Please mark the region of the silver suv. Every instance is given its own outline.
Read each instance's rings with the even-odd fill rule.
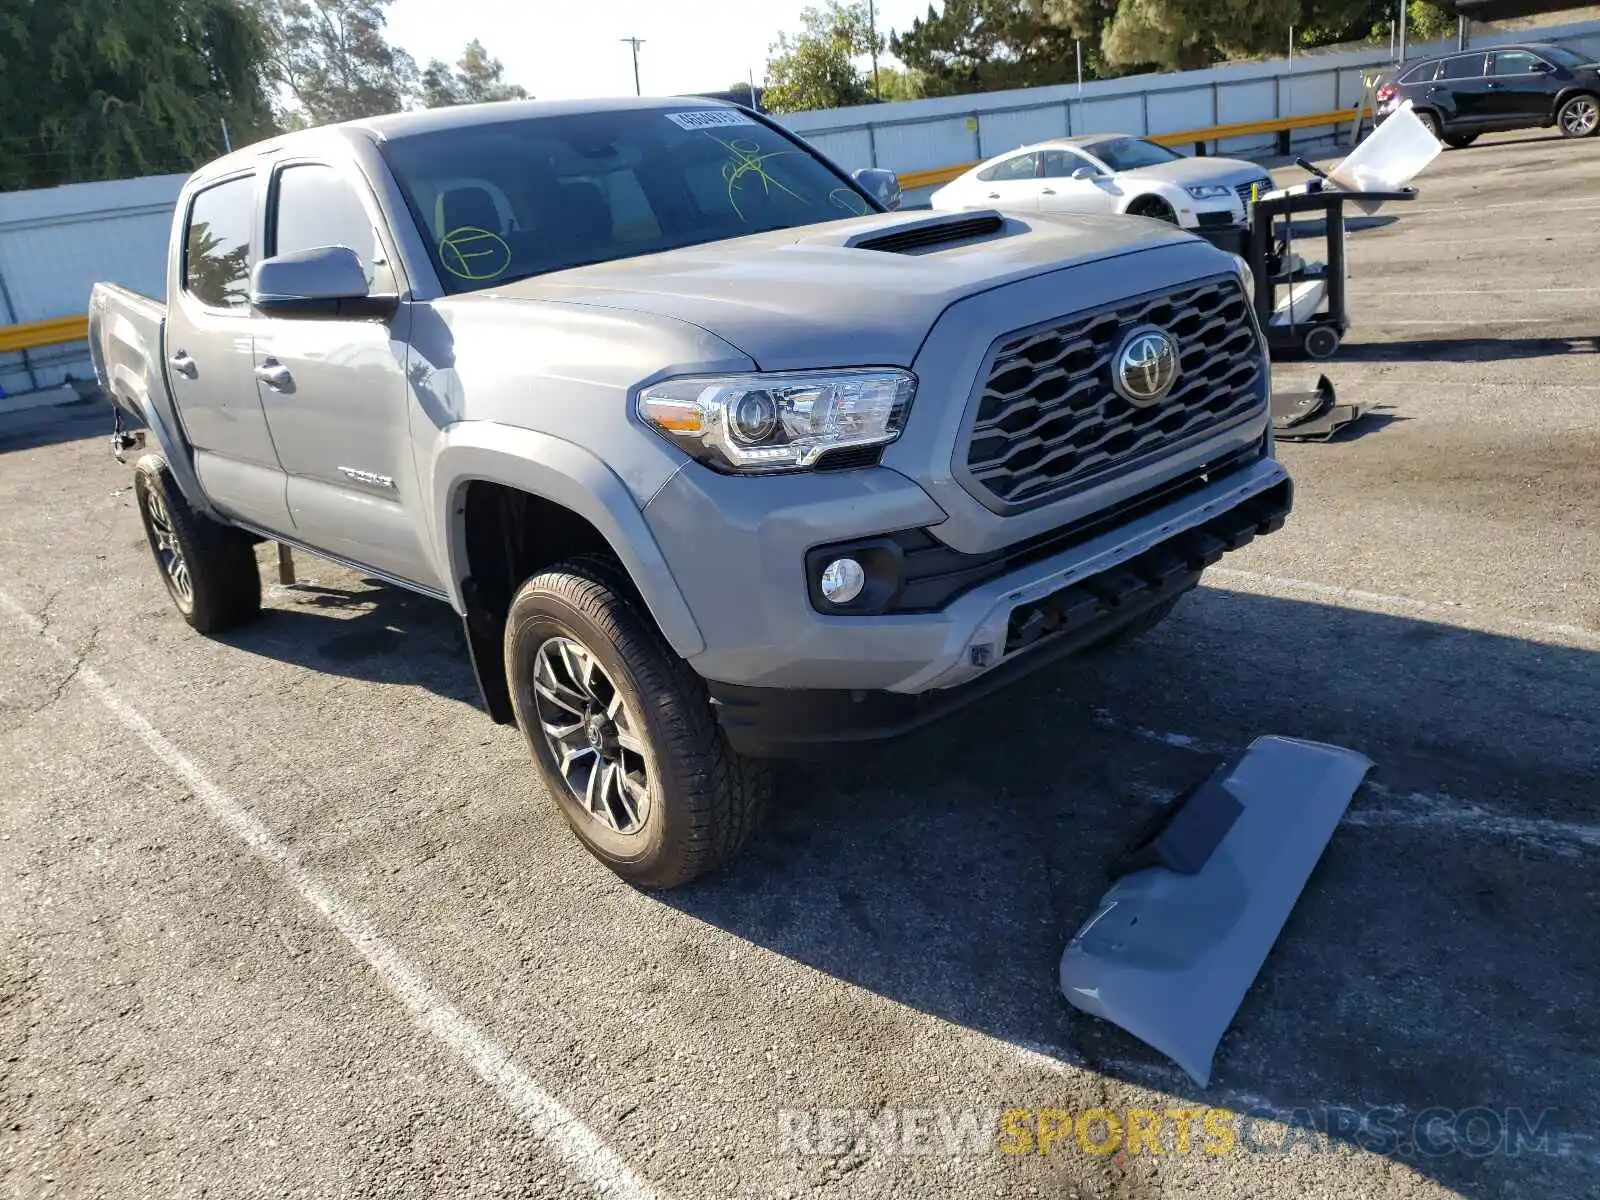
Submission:
[[[145,430],[116,434],[119,450],[148,435],[135,486],[152,551],[180,613],[203,633],[253,618],[261,607],[255,543],[276,540],[447,602],[461,615],[487,711],[522,728],[545,787],[592,853],[641,886],[681,885],[723,861],[745,840],[771,787],[766,758],[909,730],[1062,655],[1104,645],[1152,626],[1222,553],[1282,524],[1292,493],[1269,436],[1267,361],[1237,261],[1189,235],[1148,219],[890,212],[891,178],[852,178],[765,117],[702,100],[502,104],[399,115],[291,134],[212,162],[188,182],[176,211],[165,306],[107,284],[92,295],[91,341],[102,385]]]

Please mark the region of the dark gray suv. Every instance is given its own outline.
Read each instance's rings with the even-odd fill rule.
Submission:
[[[1524,44],[1458,53],[1411,64],[1378,90],[1376,118],[1380,123],[1406,100],[1411,100],[1416,114],[1448,147],[1463,148],[1484,132],[1554,126],[1566,137],[1591,137],[1600,127],[1600,67],[1588,56],[1565,47],[1548,44]]]

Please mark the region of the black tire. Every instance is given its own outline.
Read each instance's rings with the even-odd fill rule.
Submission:
[[[1191,588],[1161,602],[1122,627],[1088,644],[1083,652],[1094,654],[1111,651],[1126,645],[1142,637],[1167,618]]]
[[[237,528],[218,523],[193,510],[178,487],[162,455],[153,453],[143,456],[135,465],[134,488],[146,536],[167,591],[186,623],[203,634],[218,633],[259,616],[261,604],[260,576],[252,538]]]
[[[1130,202],[1126,211],[1128,215],[1148,217],[1174,225],[1178,225],[1178,217],[1171,205],[1158,196],[1140,196]]]
[[[1582,93],[1571,96],[1563,102],[1556,115],[1556,125],[1565,138],[1577,138],[1593,136],[1600,128],[1600,98],[1586,93]]]
[[[1414,114],[1427,130],[1442,141],[1441,125],[1439,119],[1432,111],[1425,109],[1414,109]]]
[[[1304,336],[1301,347],[1307,357],[1314,360],[1325,360],[1332,357],[1338,350],[1341,343],[1341,337],[1337,329],[1329,324],[1311,327]]]
[[[1439,139],[1448,147],[1454,149],[1460,149],[1468,147],[1476,141],[1479,135],[1475,133],[1446,133]]]
[[[755,827],[773,789],[770,767],[735,755],[717,724],[703,680],[673,651],[633,597],[622,570],[606,560],[582,559],[563,563],[524,582],[511,605],[505,631],[505,663],[515,714],[547,791],[585,848],[614,872],[638,887],[662,889],[684,885],[733,858]],[[588,697],[565,685],[578,674],[564,670],[552,680],[539,658],[548,651],[555,662],[572,643],[589,654],[603,675],[578,682]],[[569,783],[540,713],[566,727],[571,712],[573,744],[591,747],[567,758],[575,778]],[[591,806],[580,795],[580,756],[587,757],[587,780],[609,765],[618,773],[587,789],[596,801]],[[608,759],[604,728],[610,712],[606,700],[620,697],[623,720],[611,723]],[[636,751],[617,744],[622,736],[637,744]],[[535,676],[549,681],[536,693]],[[624,814],[627,802],[644,811]],[[627,814],[635,817],[635,828],[625,828]]]

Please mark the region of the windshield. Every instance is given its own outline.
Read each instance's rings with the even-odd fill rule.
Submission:
[[[1113,171],[1125,171],[1159,165],[1183,157],[1155,143],[1132,137],[1122,137],[1085,145],[1083,149],[1101,161]]]
[[[1595,60],[1592,56],[1581,54],[1560,46],[1539,46],[1536,54],[1549,60],[1559,66],[1571,69],[1588,65]]]
[[[393,139],[381,147],[449,293],[472,291],[551,271],[777,229],[795,227],[877,211],[863,193],[794,140],[737,109],[704,108],[602,112],[475,125]]]

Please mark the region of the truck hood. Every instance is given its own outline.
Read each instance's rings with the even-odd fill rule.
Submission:
[[[1077,264],[1194,240],[1187,235],[1123,217],[1004,216],[993,212],[930,213],[900,212],[772,232],[555,272],[473,295],[481,301],[558,301],[666,316],[701,327],[742,351],[766,371],[853,365],[909,366],[932,325],[951,304],[977,293]],[[988,221],[988,233],[952,239],[951,222]],[[860,244],[891,235],[917,244],[900,250],[867,248]],[[1064,288],[1062,312],[1071,311],[1071,292]]]

